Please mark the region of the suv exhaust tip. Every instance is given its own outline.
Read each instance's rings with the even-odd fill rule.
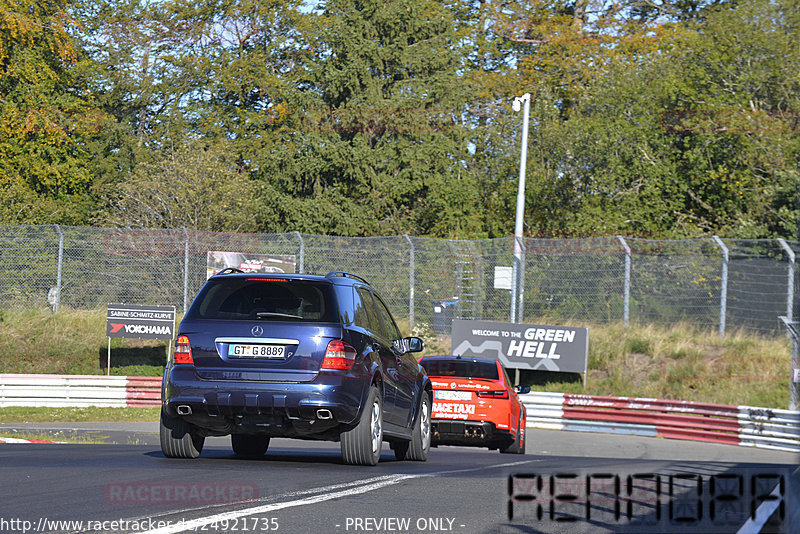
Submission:
[[[192,410],[190,406],[186,405],[178,405],[176,408],[178,415],[190,415],[192,414]]]
[[[327,409],[319,409],[316,413],[317,418],[321,420],[328,420],[333,419],[333,414]]]

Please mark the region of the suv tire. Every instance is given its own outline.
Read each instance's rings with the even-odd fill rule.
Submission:
[[[257,458],[265,454],[269,446],[270,440],[269,436],[254,434],[231,434],[232,449],[236,455],[252,458]]]
[[[169,458],[197,458],[201,453],[204,443],[205,438],[192,432],[192,426],[179,417],[172,417],[165,413],[162,407],[160,418],[160,442],[162,451],[165,456]]]
[[[429,393],[424,391],[422,397],[419,410],[416,418],[414,424],[411,441],[399,441],[394,443],[394,450],[397,460],[426,461],[431,445],[431,405]]]
[[[377,464],[380,457],[383,439],[382,400],[378,389],[374,384],[371,388],[357,425],[350,430],[341,433],[340,438],[341,453],[345,464],[373,466]]]

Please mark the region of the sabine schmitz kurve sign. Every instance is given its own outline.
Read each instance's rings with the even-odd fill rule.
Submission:
[[[107,307],[107,338],[130,338],[171,340],[174,336],[175,314],[175,306],[138,305],[132,304],[110,303]]]
[[[481,357],[499,360],[506,368],[563,372],[586,373],[588,358],[588,328],[508,323],[484,321],[454,320],[452,328],[452,355]]]

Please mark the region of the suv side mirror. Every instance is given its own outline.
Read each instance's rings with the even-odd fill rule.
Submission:
[[[424,348],[424,343],[422,339],[418,337],[408,337],[403,340],[405,345],[407,349],[406,352],[421,352]]]
[[[532,388],[528,385],[518,385],[516,388],[517,392],[521,394],[525,394],[530,393],[531,389]]]

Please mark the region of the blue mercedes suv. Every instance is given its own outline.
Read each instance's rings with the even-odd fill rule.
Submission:
[[[161,449],[166,457],[197,458],[202,449],[205,437],[230,435],[235,454],[251,457],[264,455],[272,437],[340,441],[344,463],[374,466],[379,460],[383,441],[388,441],[398,459],[426,461],[431,442],[431,383],[413,354],[424,349],[419,337],[402,337],[385,303],[363,278],[337,270],[324,276],[289,274],[251,274],[227,267],[206,282],[179,325],[174,352],[164,372],[160,426]]]

